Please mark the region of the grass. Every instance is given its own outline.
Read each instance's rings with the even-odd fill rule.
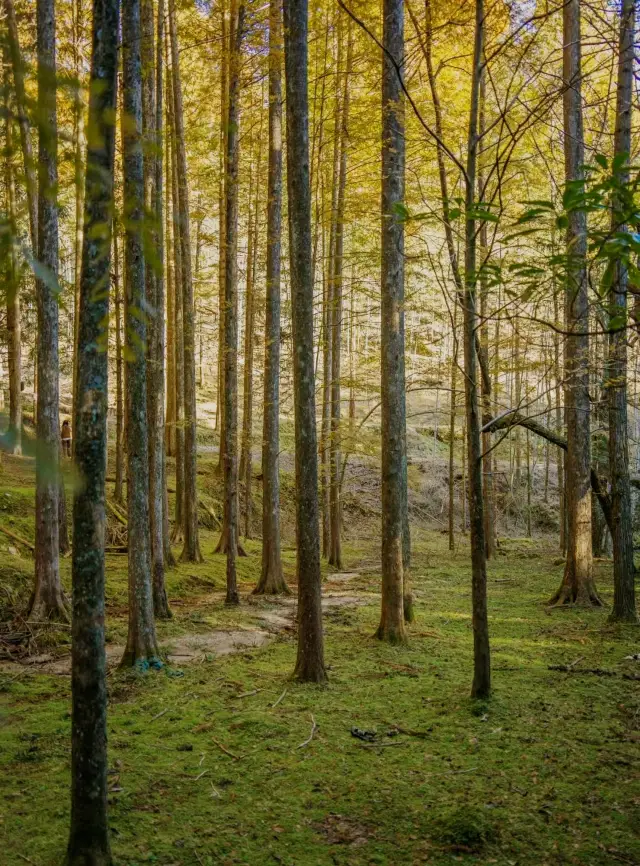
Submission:
[[[547,610],[542,603],[558,585],[561,568],[550,543],[512,540],[488,572],[494,696],[484,704],[469,699],[472,658],[469,567],[464,538],[452,556],[442,535],[414,529],[414,582],[417,617],[407,647],[390,647],[373,640],[379,604],[333,610],[326,620],[326,652],[330,681],[326,689],[297,685],[289,679],[295,659],[295,637],[284,633],[266,647],[145,675],[112,672],[109,677],[109,804],[114,859],[120,866],[153,863],[177,866],[264,864],[348,866],[471,863],[529,866],[639,864],[640,683],[621,676],[636,673],[638,663],[622,660],[637,649],[637,628],[608,626],[606,610]],[[0,676],[0,862],[51,866],[62,862],[69,819],[70,698],[68,677],[47,677],[29,668],[3,667]],[[247,624],[254,607],[226,610],[218,593],[224,586],[224,559],[213,554],[216,534],[203,532],[205,564],[176,568],[167,579],[176,617],[158,626],[161,642],[182,633]],[[125,637],[126,574],[124,557],[108,558],[108,632],[115,643]],[[345,569],[359,572],[353,582],[359,592],[378,591],[377,544],[368,538],[345,545]],[[248,593],[259,573],[259,544],[252,542],[248,559],[239,560],[241,590]],[[9,583],[14,572],[22,580],[31,563],[8,554],[0,539],[0,582]],[[602,668],[616,676],[555,672],[549,666],[577,661],[574,668]],[[598,586],[606,600],[611,598],[611,564],[599,563]],[[352,736],[352,728],[376,734],[372,744]],[[294,574],[294,553],[285,551],[288,579]],[[68,582],[69,561],[62,568]]]

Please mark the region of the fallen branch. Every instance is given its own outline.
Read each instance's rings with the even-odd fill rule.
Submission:
[[[395,742],[386,742],[368,743],[358,742],[355,744],[362,748],[369,749],[383,748],[387,747],[400,746],[405,746],[409,744],[405,741],[397,741]]]
[[[112,514],[123,526],[128,527],[128,522],[119,511],[109,500],[105,498],[106,505],[108,509]]]
[[[308,738],[303,742],[296,747],[296,750],[303,748],[310,744],[318,728],[313,714],[311,714],[312,726],[310,734]]]
[[[509,409],[502,413],[494,419],[486,420],[480,433],[489,433],[518,426],[525,428],[566,452],[567,448],[567,440],[535,420],[524,415],[514,409]],[[609,530],[613,535],[613,516],[610,496],[602,486],[598,475],[593,466],[590,471],[591,481],[591,486],[601,506]]]
[[[236,761],[241,759],[241,756],[235,754],[228,749],[214,737],[210,737],[214,743],[222,752]]]
[[[272,709],[278,706],[282,700],[283,700],[286,695],[288,690],[286,689],[285,689],[277,700],[272,705]]]
[[[26,547],[33,552],[36,550],[34,544],[9,530],[1,526],[0,527],[0,531],[18,543],[22,546]]]
[[[151,722],[153,722],[165,715],[168,711],[168,708],[167,708],[155,715],[151,720]]]
[[[590,674],[598,676],[611,677],[617,676],[617,672],[598,668],[575,668],[570,664],[566,664],[562,665],[549,665],[547,670],[577,674]]]
[[[237,699],[239,699],[255,695],[262,691],[262,689],[255,689],[250,691],[239,694],[234,697]]]

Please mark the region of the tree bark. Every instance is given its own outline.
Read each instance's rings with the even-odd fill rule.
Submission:
[[[29,119],[27,110],[24,77],[24,71],[17,24],[13,0],[3,0],[6,15],[7,33],[7,39],[11,61],[13,75],[24,168],[31,243],[33,255],[38,256],[38,186]]]
[[[119,503],[123,503],[124,450],[125,446],[124,427],[124,399],[122,330],[123,314],[122,306],[123,296],[121,277],[117,223],[114,218],[112,231],[113,237],[113,268],[115,311],[116,345],[116,438],[114,499]]]
[[[404,225],[396,209],[404,204],[404,166],[405,162],[404,107],[400,78],[393,61],[402,69],[404,65],[404,0],[383,0],[382,106],[382,144],[381,246],[382,254],[381,286],[382,298],[381,321],[382,469],[382,593],[381,618],[376,637],[394,643],[406,641],[403,600],[403,462],[405,458],[403,422],[405,417],[404,406],[404,330],[402,321],[404,298]]]
[[[339,116],[339,130],[335,131],[339,142],[339,162],[333,259],[333,271],[331,277],[331,426],[330,449],[330,541],[329,564],[340,570],[342,566],[341,535],[342,513],[340,493],[341,441],[341,364],[343,297],[343,265],[347,150],[349,142],[349,85],[353,56],[353,40],[350,19],[347,21],[347,56],[342,88],[341,110]]]
[[[112,231],[115,128],[111,119],[116,107],[119,18],[118,0],[94,0],[89,125],[96,132],[87,149],[84,207],[84,227],[78,317],[78,399],[74,416],[75,462],[83,481],[74,496],[72,577],[73,591],[72,647],[72,720],[71,823],[67,854],[67,866],[111,866],[107,812],[107,709],[104,615],[105,562],[104,558],[106,454],[108,399],[108,355],[101,348],[105,340],[105,324],[108,314]],[[96,286],[103,286],[106,291],[96,292]]]
[[[38,380],[36,433],[37,437],[35,543],[35,585],[29,609],[29,618],[36,620],[54,618],[68,619],[67,601],[63,594],[59,571],[59,434],[58,281],[57,137],[56,87],[56,33],[54,0],[39,0],[36,7],[38,68],[38,132],[39,142],[38,165],[38,216],[39,262],[47,276],[36,278],[36,292],[38,323],[37,368]]]
[[[586,605],[601,605],[593,579],[590,485],[591,453],[589,379],[589,309],[586,267],[587,235],[587,219],[585,210],[574,210],[568,215],[569,223],[566,236],[568,267],[566,294],[566,326],[571,335],[567,337],[565,353],[565,410],[567,426],[566,501],[568,520],[567,560],[562,582],[550,602],[554,604],[576,603]],[[581,88],[581,49],[580,0],[568,0],[563,9],[563,85],[565,173],[566,185],[583,185],[584,142]]]
[[[174,0],[169,0],[169,20],[173,81],[174,116],[179,208],[179,232],[182,266],[184,381],[184,544],[180,560],[186,562],[202,562],[203,558],[200,549],[198,531],[197,468],[195,347],[195,319],[191,256],[188,183],[181,79],[180,75],[178,37]]]
[[[262,561],[261,576],[254,594],[277,594],[290,592],[283,575],[281,556],[279,475],[279,413],[281,248],[282,181],[282,89],[281,78],[282,56],[282,26],[280,0],[270,0],[269,13],[269,139],[267,217],[267,253],[263,430],[262,457],[263,492],[262,527]]]
[[[11,439],[11,449],[14,454],[21,454],[22,424],[22,409],[21,386],[22,373],[21,354],[21,318],[20,285],[13,246],[8,244],[6,263],[7,271],[6,304],[7,338],[7,359],[9,382],[9,431]],[[16,237],[15,213],[15,180],[12,161],[13,155],[13,131],[7,82],[7,74],[5,70],[3,82],[5,114],[5,176],[6,210],[11,228],[11,236]]]
[[[324,660],[321,597],[320,551],[318,515],[318,487],[313,336],[313,286],[311,236],[311,211],[309,165],[309,125],[307,72],[308,64],[308,0],[284,0],[284,19],[287,121],[287,167],[289,214],[290,263],[294,353],[294,376],[297,558],[298,600],[298,647],[294,677],[303,682],[324,683],[327,678]]]
[[[464,348],[465,370],[465,402],[467,434],[469,484],[469,511],[472,569],[472,619],[474,642],[474,673],[471,693],[473,698],[487,698],[490,693],[490,656],[487,603],[486,546],[484,528],[484,509],[482,479],[482,448],[478,399],[476,342],[477,246],[477,233],[476,220],[473,215],[476,193],[476,179],[479,137],[478,128],[480,92],[484,66],[485,12],[483,0],[475,0],[475,28],[473,66],[466,169],[465,230]]]
[[[237,247],[238,239],[238,196],[240,72],[241,50],[244,22],[244,4],[232,0],[227,138],[226,171],[225,189],[226,193],[225,290],[224,319],[224,402],[223,425],[225,446],[224,453],[224,520],[223,535],[226,545],[226,605],[236,605],[240,602],[237,584],[236,563],[238,539],[238,476],[237,431],[238,398],[237,365],[238,337],[237,331],[238,301]]]
[[[635,597],[635,571],[633,555],[633,534],[629,468],[627,401],[627,335],[624,329],[609,334],[609,362],[607,374],[607,387],[609,426],[609,471],[611,482],[611,499],[613,523],[613,560],[614,598],[611,620],[634,622],[638,620]],[[615,178],[619,186],[628,183],[631,148],[631,131],[634,60],[635,0],[623,0],[620,23],[616,119],[614,146],[615,156],[623,162],[616,172]],[[610,315],[627,320],[628,271],[624,262],[617,262],[610,294]],[[619,196],[614,194],[612,213],[612,234],[623,229]]]
[[[76,79],[74,83],[73,123],[74,161],[75,202],[74,267],[74,327],[72,404],[74,416],[77,397],[77,355],[79,316],[79,304],[81,269],[83,227],[84,163],[83,158],[85,109],[81,84],[82,74],[82,62],[81,41],[83,25],[83,0],[73,0],[72,15],[72,46],[74,62],[74,74]]]
[[[182,251],[180,237],[178,189],[177,174],[177,157],[175,141],[175,116],[173,90],[173,76],[169,75],[166,80],[170,88],[167,101],[167,124],[169,132],[171,160],[172,232],[173,243],[172,248],[174,268],[173,292],[174,312],[173,327],[174,353],[175,435],[176,490],[175,503],[175,517],[171,541],[175,543],[182,541],[184,536],[184,497],[185,493],[184,472],[184,372]]]
[[[123,58],[123,110],[127,119],[123,139],[123,192],[126,233],[125,262],[127,301],[126,305],[128,365],[127,382],[127,471],[129,598],[129,625],[126,649],[121,663],[122,667],[134,666],[141,670],[161,667],[157,645],[153,608],[153,595],[151,575],[151,546],[149,525],[149,467],[147,401],[147,373],[145,351],[147,337],[144,244],[144,191],[142,133],[141,0],[125,0],[123,7],[122,30]]]

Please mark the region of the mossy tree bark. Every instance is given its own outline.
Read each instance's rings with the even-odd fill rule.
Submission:
[[[282,28],[280,0],[270,0],[269,13],[269,142],[267,220],[267,262],[266,285],[264,389],[262,460],[263,488],[262,535],[262,561],[261,576],[254,594],[269,594],[290,593],[283,575],[281,556],[279,475],[279,397],[281,254],[282,174],[282,87],[281,78],[282,56]]]
[[[198,528],[197,471],[195,331],[195,315],[191,255],[189,198],[181,77],[180,73],[178,36],[174,0],[169,0],[169,23],[173,79],[174,123],[177,166],[177,177],[179,212],[179,235],[182,265],[184,411],[184,545],[180,560],[188,562],[202,562],[203,558],[200,550]]]
[[[112,230],[113,238],[113,289],[115,304],[116,360],[116,438],[114,498],[118,503],[123,504],[124,456],[124,383],[123,379],[124,369],[122,329],[123,315],[123,291],[121,275],[117,221],[114,217]]]
[[[237,586],[236,563],[238,539],[238,418],[238,385],[237,364],[238,342],[237,326],[238,312],[238,280],[237,257],[238,233],[238,184],[240,100],[240,66],[244,19],[244,5],[231,1],[231,45],[230,52],[226,168],[225,190],[226,194],[226,210],[224,336],[224,402],[223,425],[225,446],[224,453],[224,521],[223,534],[226,544],[226,605],[237,605],[240,601]]]
[[[590,606],[601,604],[595,585],[593,573],[591,500],[590,490],[591,448],[589,380],[589,307],[586,265],[587,239],[587,219],[585,211],[576,209],[569,214],[566,241],[568,267],[565,304],[567,329],[570,333],[566,340],[565,357],[565,412],[567,428],[566,489],[565,498],[568,518],[567,557],[562,583],[549,603],[560,605],[574,603]],[[580,0],[568,0],[563,9],[563,83],[565,178],[567,186],[580,186],[584,181],[584,142],[581,88],[581,47]]]
[[[129,615],[127,644],[121,665],[145,669],[161,666],[156,640],[151,573],[151,546],[149,525],[149,470],[147,396],[147,373],[145,349],[147,339],[144,244],[144,196],[142,119],[141,0],[127,0],[123,5],[122,26],[123,60],[123,110],[127,119],[124,127],[123,146],[123,195],[126,232],[125,264],[127,301],[126,307],[128,371],[127,378],[127,493],[128,515]]]
[[[38,0],[36,8],[38,68],[37,73],[38,99],[38,260],[47,275],[36,278],[36,292],[38,327],[37,352],[37,372],[38,380],[36,433],[37,437],[35,543],[35,585],[29,608],[29,618],[36,620],[55,618],[68,619],[67,603],[60,580],[59,565],[59,402],[58,315],[58,251],[56,61],[56,33],[54,0]]]
[[[395,644],[407,641],[404,623],[403,550],[403,520],[404,400],[404,330],[402,321],[404,298],[404,225],[397,210],[404,205],[404,168],[405,164],[404,105],[400,75],[404,62],[404,0],[383,0],[382,108],[381,277],[382,306],[381,311],[382,481],[382,589],[381,618],[377,633],[378,638]]]
[[[629,466],[627,402],[627,334],[623,328],[609,334],[609,362],[607,374],[607,388],[609,423],[609,467],[611,482],[611,498],[613,522],[613,554],[614,598],[611,620],[636,622],[638,618],[635,597],[635,571],[633,555],[633,534]],[[615,155],[623,162],[615,174],[619,185],[629,183],[628,161],[631,153],[631,121],[633,88],[635,0],[623,0],[621,12],[619,44],[616,121],[614,145]],[[610,313],[612,317],[627,322],[628,269],[621,261],[615,267],[614,278],[610,292]],[[622,224],[620,195],[616,195],[613,202],[612,217],[612,233],[620,231]]]
[[[108,354],[103,348],[106,341],[105,326],[109,303],[115,129],[112,119],[116,104],[116,82],[118,55],[119,3],[115,0],[94,0],[89,126],[98,133],[89,144],[87,154],[86,193],[84,197],[84,227],[78,318],[78,397],[74,419],[76,465],[84,483],[74,495],[73,526],[72,713],[71,823],[67,854],[67,866],[110,866],[111,862],[107,816],[107,793],[106,662],[104,645],[105,517],[106,446],[108,402]]]
[[[284,0],[284,17],[287,123],[287,166],[289,213],[290,263],[294,351],[294,377],[297,557],[298,599],[298,648],[294,675],[303,682],[324,683],[327,678],[324,660],[324,646],[322,625],[317,452],[313,342],[313,290],[309,161],[308,62],[308,0]]]
[[[477,375],[476,332],[477,325],[476,302],[478,280],[477,269],[477,227],[475,218],[477,163],[480,137],[478,132],[481,84],[484,73],[485,12],[483,0],[475,0],[475,28],[472,85],[467,148],[465,211],[465,268],[464,323],[465,397],[469,483],[468,491],[472,569],[472,618],[474,645],[474,673],[471,693],[474,698],[487,698],[490,693],[491,678],[487,599],[486,553],[482,475],[482,447]]]

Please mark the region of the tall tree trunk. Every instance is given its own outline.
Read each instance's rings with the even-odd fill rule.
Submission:
[[[351,24],[348,18],[347,56],[342,89],[341,111],[339,117],[339,130],[335,131],[339,142],[339,163],[333,259],[333,271],[331,277],[331,336],[332,340],[331,359],[331,427],[330,450],[330,539],[329,564],[338,569],[342,569],[341,535],[342,513],[340,493],[341,445],[341,361],[343,294],[343,262],[345,207],[349,112],[349,80],[351,72],[353,53],[353,41]]]
[[[119,3],[115,0],[94,0],[89,125],[96,132],[87,149],[86,194],[84,198],[84,233],[79,302],[77,406],[74,421],[76,465],[83,481],[74,496],[72,580],[73,588],[72,649],[72,718],[71,823],[67,854],[67,866],[110,866],[111,862],[107,816],[107,709],[104,615],[105,562],[104,558],[106,454],[108,399],[108,354],[101,350],[108,311],[112,220],[115,128],[111,119],[116,107],[116,82],[118,55]],[[95,292],[95,286],[105,286],[106,292]]]
[[[450,425],[449,430],[449,499],[448,532],[449,550],[453,551],[455,547],[455,526],[454,522],[455,512],[455,434],[457,403],[457,393],[456,389],[457,381],[458,357],[457,316],[458,304],[454,302],[453,329],[453,347],[451,373]]]
[[[83,155],[84,141],[84,114],[85,110],[81,83],[82,77],[82,57],[81,44],[83,24],[83,0],[73,0],[72,17],[72,42],[75,80],[74,85],[73,122],[73,141],[75,146],[74,161],[75,202],[74,271],[74,329],[72,403],[74,416],[77,397],[77,355],[79,316],[79,304],[82,250],[83,223],[84,167]]]
[[[484,0],[475,0],[475,28],[472,85],[469,124],[466,173],[465,226],[465,276],[464,323],[465,397],[469,478],[469,507],[472,571],[472,619],[474,639],[474,672],[471,697],[484,698],[490,694],[490,658],[487,603],[486,549],[484,531],[481,427],[478,400],[476,353],[476,299],[478,279],[476,269],[477,226],[474,214],[479,136],[478,130],[479,101],[483,66],[485,29]]]
[[[261,576],[254,594],[290,593],[283,576],[281,555],[279,476],[279,413],[281,248],[282,179],[282,89],[281,78],[282,56],[282,26],[280,0],[270,0],[269,13],[269,136],[267,222],[267,252],[263,432],[262,455],[263,493],[262,528],[262,561]]]
[[[167,408],[165,429],[166,451],[167,456],[176,456],[176,345],[175,322],[175,287],[173,220],[172,216],[173,164],[171,138],[173,133],[168,121],[165,125],[165,175],[166,181],[165,204],[165,245],[167,309],[166,351],[167,357]],[[171,109],[172,94],[170,76],[167,76],[167,105],[166,116],[168,120]]]
[[[404,302],[404,225],[397,212],[404,202],[404,169],[405,161],[404,104],[399,73],[404,64],[404,0],[384,0],[383,9],[382,104],[382,167],[381,234],[382,261],[381,282],[382,303],[381,316],[382,468],[382,595],[381,618],[377,633],[378,638],[394,643],[405,642],[403,595],[403,463],[406,457],[402,425],[405,418],[404,405],[404,330],[402,320],[402,309]]]
[[[607,382],[609,425],[609,471],[611,482],[611,499],[613,522],[613,559],[614,599],[611,620],[637,622],[635,595],[635,572],[633,554],[633,535],[629,467],[627,401],[627,333],[622,328],[609,334],[609,359]],[[616,172],[616,180],[620,185],[628,183],[631,148],[631,133],[634,57],[635,0],[623,0],[620,24],[615,140],[615,156],[622,163]],[[626,323],[627,311],[628,273],[625,264],[617,262],[610,294],[610,313],[612,318]],[[614,194],[612,213],[612,233],[622,230],[619,195]]]
[[[298,647],[294,676],[302,682],[325,683],[326,677],[322,621],[319,527],[318,522],[318,487],[314,365],[313,348],[313,275],[311,271],[311,211],[309,165],[308,62],[308,0],[284,0],[284,19],[287,121],[287,168],[289,213],[290,265],[294,352],[294,375],[297,557],[298,601]]]
[[[566,538],[566,495],[564,470],[565,466],[565,452],[558,447],[557,456],[558,492],[559,496],[558,506],[559,514],[559,545],[561,553],[565,554],[567,549]],[[555,331],[553,336],[554,346],[554,369],[555,391],[555,419],[556,433],[561,434],[563,425],[562,410],[562,384],[560,350],[560,335]],[[554,290],[553,302],[554,306],[554,321],[559,321],[558,297]]]
[[[116,345],[116,442],[115,465],[115,481],[114,498],[120,505],[124,502],[123,495],[124,455],[125,444],[124,429],[124,400],[122,328],[123,316],[123,290],[121,277],[117,221],[113,219],[113,258],[114,264],[113,268],[115,311]]]
[[[175,399],[175,452],[176,474],[175,514],[171,540],[175,543],[182,542],[184,535],[184,499],[185,495],[184,472],[184,371],[182,250],[180,238],[179,209],[177,171],[177,151],[175,141],[175,107],[173,93],[173,75],[168,75],[167,80],[168,84],[167,115],[167,125],[170,133],[172,214],[172,222],[174,275],[173,288],[174,313],[173,328],[175,359],[174,369],[175,373],[174,385]]]
[[[197,462],[195,354],[195,316],[191,258],[189,198],[181,79],[180,75],[178,37],[174,0],[169,0],[169,19],[173,82],[175,141],[176,145],[180,236],[182,271],[183,328],[184,360],[184,546],[180,559],[186,562],[202,562],[198,533]]]
[[[586,212],[581,209],[570,212],[566,238],[567,255],[569,260],[566,291],[566,326],[571,335],[566,338],[565,359],[566,376],[565,387],[565,411],[567,424],[566,501],[568,520],[567,560],[561,585],[550,601],[551,604],[579,603],[585,605],[600,605],[593,577],[590,473],[591,465],[589,375],[589,309],[586,267],[587,233]],[[565,174],[567,186],[579,186],[583,184],[584,143],[581,89],[581,47],[580,0],[568,0],[563,9],[563,84]]]
[[[232,0],[227,139],[226,172],[225,188],[226,194],[225,291],[224,318],[225,327],[224,360],[224,404],[223,425],[225,446],[224,453],[224,531],[227,560],[226,574],[227,586],[225,604],[236,605],[240,602],[237,586],[236,562],[238,539],[238,498],[237,411],[238,407],[237,358],[238,275],[237,269],[239,129],[240,72],[241,50],[244,22],[244,4],[236,5],[236,0]]]
[[[169,618],[171,614],[167,598],[164,574],[167,544],[165,520],[165,504],[166,494],[164,396],[164,288],[163,225],[162,204],[163,200],[162,129],[163,107],[162,101],[163,61],[164,1],[159,1],[157,31],[154,27],[153,0],[143,0],[143,132],[146,142],[145,167],[145,199],[146,213],[150,215],[147,239],[149,252],[145,264],[145,274],[148,297],[149,321],[147,353],[149,446],[149,493],[153,596],[155,617]]]
[[[259,199],[262,144],[262,114],[261,116],[256,163],[255,203],[250,199],[250,208],[248,234],[245,315],[244,369],[242,442],[239,475],[244,484],[244,496],[245,538],[251,538],[252,496],[253,399],[254,353],[256,306],[256,281],[259,229]]]
[[[34,257],[38,255],[38,186],[29,119],[27,109],[24,78],[24,69],[20,47],[18,30],[13,0],[3,0],[6,15],[7,33],[7,39],[11,61],[16,99],[16,103],[22,150],[27,198],[31,244]]]
[[[141,8],[140,0],[125,0],[123,7],[122,30],[123,58],[123,109],[126,119],[123,140],[123,193],[126,233],[125,262],[127,299],[126,306],[128,363],[127,382],[127,471],[129,596],[129,625],[126,649],[121,664],[145,670],[150,667],[161,667],[157,645],[153,608],[153,596],[151,574],[151,548],[149,524],[149,473],[147,395],[147,374],[145,352],[147,333],[146,323],[145,266],[143,247],[144,217],[144,193],[142,131]]]
[[[224,446],[223,414],[224,410],[224,333],[225,282],[226,268],[225,259],[226,237],[226,195],[225,184],[226,180],[228,93],[228,65],[229,45],[227,0],[221,0],[220,6],[221,20],[220,92],[220,130],[219,141],[220,149],[219,172],[219,197],[218,201],[219,229],[218,290],[219,315],[218,342],[218,390],[216,406],[216,427],[220,430],[219,449],[218,474],[223,474]]]
[[[20,285],[13,246],[9,243],[7,250],[6,320],[7,324],[7,359],[9,382],[9,429],[12,439],[11,447],[14,454],[21,454],[22,424],[22,408],[21,385],[22,374],[21,353],[21,318]],[[7,74],[5,69],[3,84],[5,115],[5,195],[6,210],[11,228],[11,238],[16,236],[15,215],[15,180],[13,166],[13,123],[10,112],[9,89],[7,83]]]
[[[39,263],[48,273],[48,279],[36,278],[36,291],[38,322],[37,365],[38,380],[36,432],[38,445],[36,464],[35,570],[35,585],[29,609],[30,619],[68,618],[67,603],[61,586],[59,570],[59,377],[58,340],[58,297],[52,282],[58,279],[57,143],[56,78],[56,37],[54,0],[38,0],[36,8],[37,21],[39,170],[38,215]]]

